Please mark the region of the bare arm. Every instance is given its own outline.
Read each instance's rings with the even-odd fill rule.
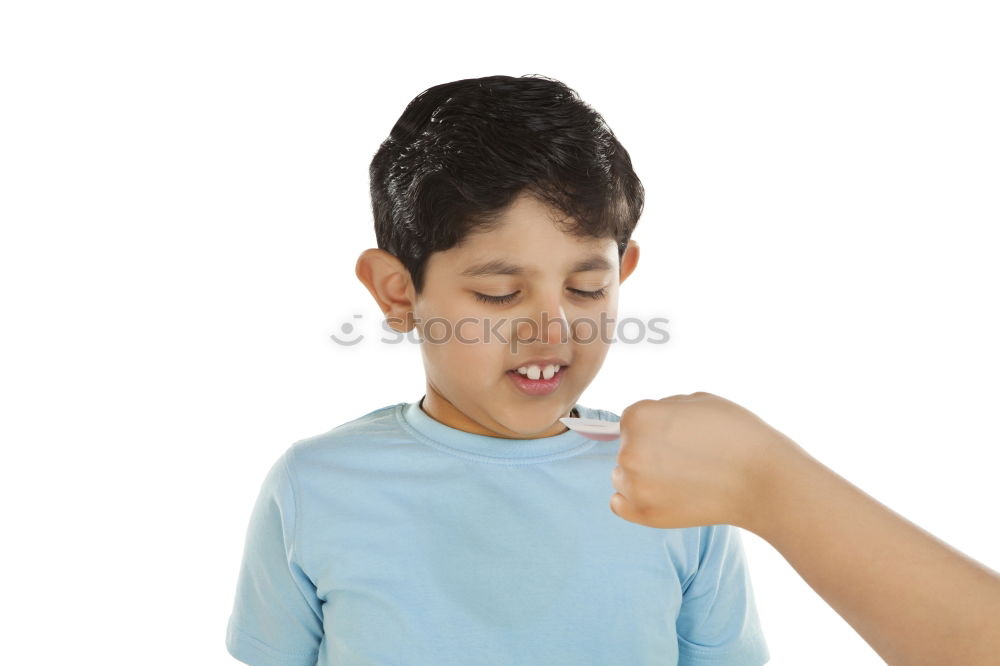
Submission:
[[[611,500],[611,510],[626,520],[660,528],[729,523],[753,531],[774,546],[817,593],[857,631],[888,664],[911,666],[958,664],[965,666],[994,666],[1000,662],[1000,575],[951,547],[872,498],[809,455],[801,447],[745,409],[721,397],[702,392],[634,403],[621,413],[621,448],[611,482],[617,491]]]
[[[1000,663],[1000,576],[889,509],[811,457],[789,450],[778,475],[769,483],[755,520],[745,526],[775,547],[815,591],[862,636],[887,663],[911,665],[965,664],[970,666]]]

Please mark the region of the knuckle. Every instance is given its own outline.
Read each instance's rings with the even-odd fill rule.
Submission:
[[[616,488],[620,488],[623,486],[625,479],[625,474],[623,468],[619,465],[614,468],[611,473],[611,477],[612,485]]]
[[[623,447],[619,452],[617,459],[617,463],[623,474],[634,471],[638,466],[638,455],[633,448],[627,447]]]
[[[620,417],[621,421],[631,421],[636,419],[647,413],[652,406],[656,405],[658,401],[649,399],[643,399],[631,404],[624,409]]]
[[[625,407],[620,416],[621,420],[625,420],[632,417],[641,407],[642,403],[646,400],[641,400]]]

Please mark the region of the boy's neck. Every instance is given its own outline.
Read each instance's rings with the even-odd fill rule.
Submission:
[[[435,400],[431,401],[433,404],[430,410],[425,404],[427,397],[426,393],[418,403],[418,407],[429,416],[439,422],[456,429],[475,434],[481,434],[489,436],[499,436],[487,431],[460,412],[450,403],[439,396],[435,396]],[[579,418],[579,412],[574,406],[570,413],[570,417]],[[444,407],[440,414],[433,413],[439,405]],[[570,429],[563,427],[561,432],[552,434],[561,434]]]

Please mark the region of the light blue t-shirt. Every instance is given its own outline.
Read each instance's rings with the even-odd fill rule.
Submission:
[[[622,520],[609,507],[619,441],[597,442],[571,431],[528,441],[466,433],[432,419],[416,401],[384,407],[317,436],[297,441],[276,461],[264,481],[250,519],[226,643],[230,655],[252,666],[635,666],[698,665],[759,666],[769,659],[760,625],[738,528],[726,525],[677,529],[652,528]],[[619,421],[617,414],[576,404],[580,417]]]

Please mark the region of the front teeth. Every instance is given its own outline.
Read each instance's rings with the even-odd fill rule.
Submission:
[[[524,366],[517,368],[517,373],[524,375],[533,380],[537,380],[541,377],[547,380],[552,378],[561,367],[561,366],[549,364],[542,368],[537,365]]]

